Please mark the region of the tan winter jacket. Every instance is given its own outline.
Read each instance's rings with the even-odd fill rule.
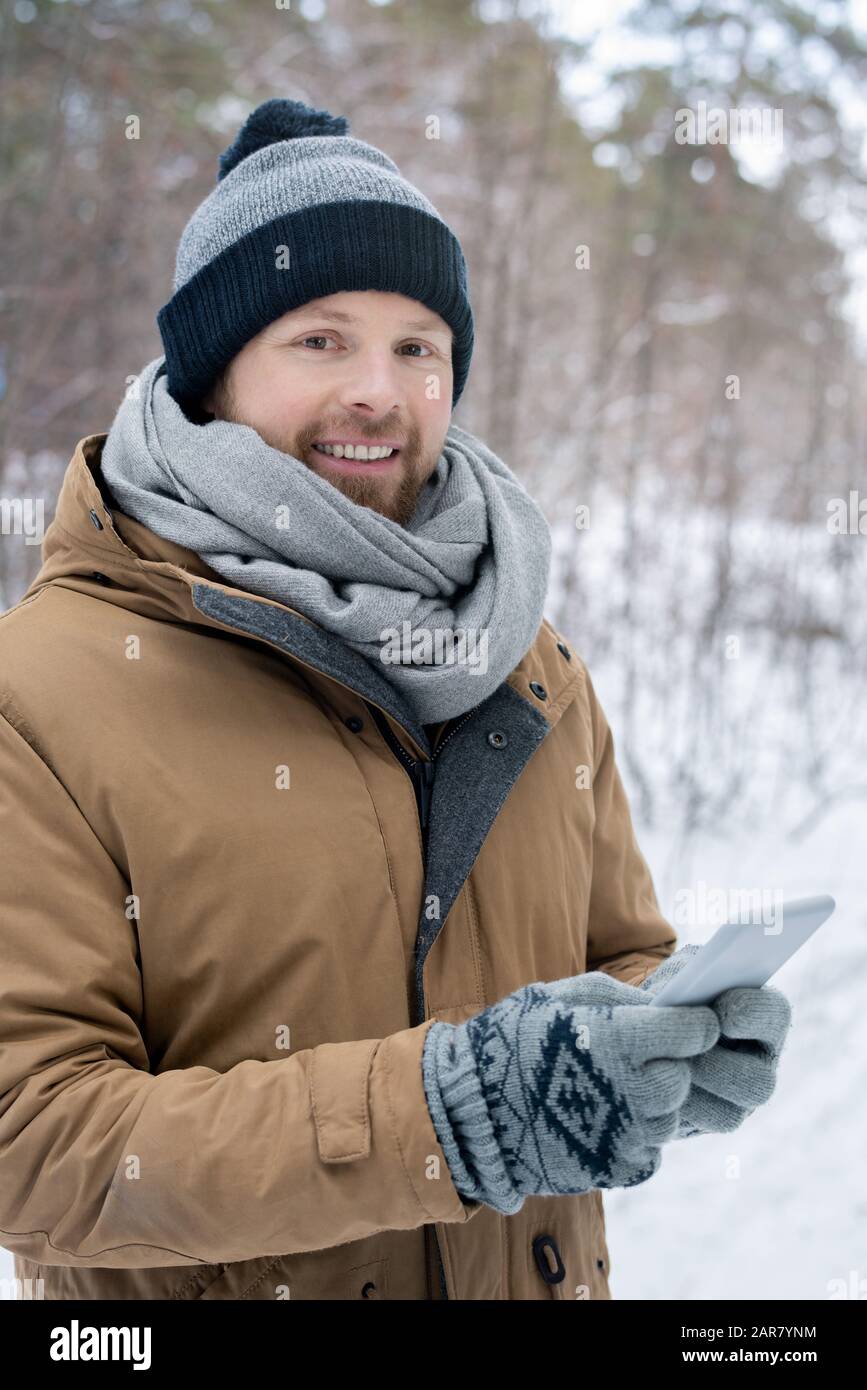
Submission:
[[[15,1274],[48,1299],[609,1299],[602,1193],[528,1199],[512,1217],[460,1198],[425,1105],[420,1054],[432,1020],[462,1021],[524,984],[600,969],[635,984],[677,947],[634,835],[609,728],[581,658],[546,620],[527,655],[489,700],[428,736],[374,666],[295,610],[229,586],[197,556],[107,506],[99,468],[104,433],[79,442],[43,545],[43,568],[21,602],[0,618],[0,1244],[15,1254]]]

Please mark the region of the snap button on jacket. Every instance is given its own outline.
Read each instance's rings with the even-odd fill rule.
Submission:
[[[532,647],[495,694],[456,720],[423,728],[375,666],[295,610],[228,585],[198,557],[115,510],[100,476],[103,433],[82,439],[67,469],[38,575],[20,603],[0,618],[0,1244],[15,1254],[15,1274],[50,1299],[609,1299],[602,1193],[528,1198],[512,1217],[463,1199],[454,1186],[425,1104],[420,1056],[431,1021],[461,1022],[524,984],[600,969],[635,985],[677,947],[635,838],[607,721],[574,643],[544,620]]]

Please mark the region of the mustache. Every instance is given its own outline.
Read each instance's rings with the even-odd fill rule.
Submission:
[[[369,423],[347,422],[339,425],[331,424],[313,429],[305,428],[298,436],[300,444],[309,445],[319,440],[344,437],[376,440],[381,438],[400,439],[404,441],[403,447],[415,446],[419,436],[417,430],[385,423],[374,426]]]

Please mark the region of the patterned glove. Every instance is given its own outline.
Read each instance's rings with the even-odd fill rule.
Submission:
[[[650,1179],[661,1165],[661,1145],[675,1136],[679,1122],[679,1108],[690,1087],[690,1061],[715,1046],[720,1025],[709,1007],[649,1008],[638,990],[599,971],[551,982],[524,986],[459,1026],[435,1021],[429,1030],[423,1053],[423,1078],[430,1113],[456,1187],[465,1196],[510,1214],[520,1209],[527,1194],[580,1194],[596,1188],[629,1187]]]
[[[679,1126],[673,1138],[680,1139],[708,1133],[728,1133],[738,1128],[753,1110],[767,1101],[774,1092],[779,1059],[791,1024],[791,1006],[786,996],[776,988],[737,987],[723,992],[710,1002],[720,1022],[720,1037],[714,1048],[690,1061],[691,1086],[680,1110]],[[639,991],[652,997],[702,948],[692,943],[678,950],[640,984]]]

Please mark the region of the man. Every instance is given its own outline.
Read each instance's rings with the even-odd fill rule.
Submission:
[[[449,418],[466,382],[473,334],[463,258],[453,233],[383,153],[347,135],[345,120],[277,99],[255,110],[221,160],[219,181],[181,237],[173,297],[158,315],[166,355],[142,369],[108,433],[82,439],[68,468],[35,583],[0,625],[0,931],[0,1241],[49,1299],[523,1299],[610,1298],[601,1189],[647,1181],[667,1140],[734,1127],[769,1095],[789,1017],[776,991],[730,991],[709,1009],[647,1009],[653,991],[682,961],[633,833],[608,726],[585,665],[544,617],[551,541],[543,516],[506,464]]]

